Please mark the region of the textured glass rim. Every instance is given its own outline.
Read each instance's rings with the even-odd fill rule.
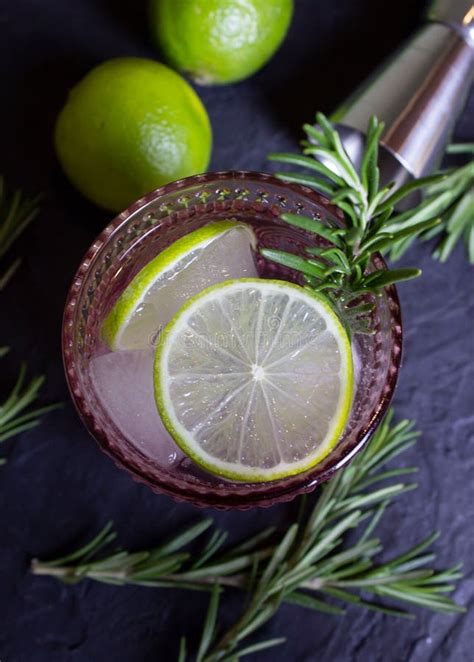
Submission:
[[[258,183],[265,183],[302,196],[323,207],[332,215],[341,217],[341,212],[323,196],[306,186],[283,182],[270,174],[247,171],[219,171],[188,177],[155,189],[138,200],[114,218],[95,239],[85,254],[73,279],[65,303],[62,331],[62,345],[64,369],[70,394],[80,418],[101,449],[121,468],[127,470],[137,482],[143,483],[158,493],[165,493],[177,501],[188,501],[198,506],[206,507],[247,509],[258,506],[268,507],[277,503],[290,501],[298,495],[312,491],[321,483],[327,480],[338,470],[348,464],[353,457],[364,448],[385,415],[395,391],[402,355],[402,325],[399,300],[394,285],[385,289],[392,320],[391,333],[392,337],[391,348],[398,347],[398,352],[391,352],[391,370],[386,380],[382,395],[354,441],[342,449],[337,446],[323,462],[311,470],[290,478],[256,486],[249,484],[230,483],[221,488],[214,486],[187,482],[178,476],[173,476],[168,473],[158,476],[155,470],[148,474],[110,441],[110,436],[84,404],[85,399],[78,374],[74,354],[77,302],[81,294],[83,285],[96,257],[119,228],[125,224],[131,215],[163,196],[197,184],[207,185],[232,180],[248,180]],[[387,265],[382,257],[378,254],[375,259],[378,269]]]

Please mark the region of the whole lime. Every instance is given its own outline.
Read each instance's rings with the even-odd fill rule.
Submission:
[[[258,70],[271,58],[285,37],[292,16],[293,0],[151,0],[151,25],[154,36],[161,50],[171,65],[188,73],[200,84],[229,83],[244,79]]]
[[[196,93],[182,77],[164,65],[151,60],[128,57],[110,60],[93,69],[72,90],[66,103],[58,117],[55,129],[55,143],[57,154],[66,174],[77,189],[93,202],[109,210],[120,211],[147,192],[170,181],[205,171],[210,158],[212,135],[208,115]]]

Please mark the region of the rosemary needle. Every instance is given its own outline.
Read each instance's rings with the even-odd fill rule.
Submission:
[[[26,198],[19,189],[10,195],[7,191],[3,177],[0,177],[0,259],[2,259],[14,242],[37,215],[39,198]],[[0,291],[4,288],[15,272],[20,264],[20,260],[15,260],[3,275],[0,275]]]

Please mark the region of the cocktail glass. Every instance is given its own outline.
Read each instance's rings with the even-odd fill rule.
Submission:
[[[66,301],[63,325],[63,353],[66,376],[74,403],[86,427],[101,447],[119,467],[126,469],[134,479],[149,486],[155,492],[168,494],[178,501],[188,501],[200,506],[246,509],[257,506],[267,507],[310,491],[350,462],[351,458],[366,445],[386,412],[395,388],[401,357],[402,333],[399,303],[395,287],[387,287],[377,299],[373,317],[374,334],[366,335],[354,333],[353,342],[357,349],[359,368],[351,414],[341,439],[329,455],[314,468],[298,475],[270,482],[257,484],[225,481],[199,469],[189,460],[173,452],[154,456],[120,427],[101,397],[91,376],[91,363],[107,351],[100,335],[102,322],[120,293],[147,262],[180,237],[212,221],[231,218],[250,223],[255,230],[259,245],[298,253],[314,243],[314,236],[289,226],[278,218],[282,213],[289,212],[319,219],[341,220],[338,210],[323,197],[307,187],[284,183],[268,174],[237,171],[228,171],[199,175],[175,182],[149,193],[115,218],[94,241],[84,257],[74,278]],[[299,277],[289,270],[266,261],[257,252],[257,264],[261,276],[294,280]],[[165,432],[157,427],[156,444],[174,444]],[[372,268],[384,267],[383,257],[375,255]]]

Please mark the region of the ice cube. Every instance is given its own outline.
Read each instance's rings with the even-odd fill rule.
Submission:
[[[177,464],[185,456],[174,442],[165,428],[157,411],[154,397],[153,376],[153,350],[128,350],[109,353],[92,359],[90,365],[91,379],[98,398],[106,412],[125,437],[149,457],[166,467]]]

